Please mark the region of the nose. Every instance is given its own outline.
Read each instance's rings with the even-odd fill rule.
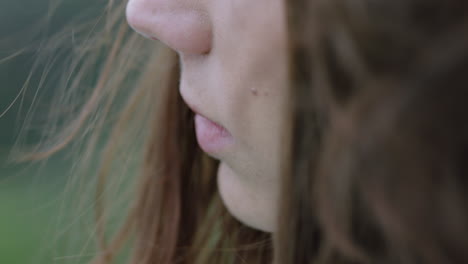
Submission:
[[[203,1],[198,0],[194,1],[184,0],[129,0],[126,9],[126,15],[128,23],[133,29],[146,37],[159,40],[177,52],[191,54],[204,54],[210,51],[212,43],[212,25],[209,18],[208,13],[204,10],[202,5]]]

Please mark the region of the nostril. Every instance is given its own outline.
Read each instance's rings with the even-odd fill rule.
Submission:
[[[196,54],[205,54],[209,52],[211,48],[212,36],[212,27],[208,15],[202,12],[189,7],[185,8],[178,6],[174,9],[167,6],[156,8],[151,8],[146,5],[147,1],[143,1],[138,4],[136,0],[128,2],[126,13],[128,23],[134,30],[151,39],[160,41],[176,51],[181,53]]]

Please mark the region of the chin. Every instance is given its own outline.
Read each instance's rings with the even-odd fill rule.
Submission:
[[[265,232],[273,233],[276,229],[277,201],[274,190],[268,190],[268,188],[255,188],[261,186],[254,186],[247,181],[245,175],[239,175],[223,162],[221,162],[218,171],[217,179],[219,191],[224,204],[229,212],[238,220],[247,226]]]

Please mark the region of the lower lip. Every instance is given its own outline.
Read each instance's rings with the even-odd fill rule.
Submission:
[[[231,134],[227,130],[221,126],[202,116],[197,114],[195,117],[195,121],[196,135],[198,143],[202,150],[208,153],[216,153],[221,151],[233,143],[233,138]]]

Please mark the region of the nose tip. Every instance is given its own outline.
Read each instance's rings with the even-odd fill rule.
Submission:
[[[187,7],[171,5],[175,1],[149,0],[130,0],[127,5],[126,11],[126,15],[128,23],[133,29],[146,37],[159,40],[177,52],[191,54],[204,54],[210,51],[212,43],[212,28],[208,14],[200,10],[195,9],[193,6]]]

